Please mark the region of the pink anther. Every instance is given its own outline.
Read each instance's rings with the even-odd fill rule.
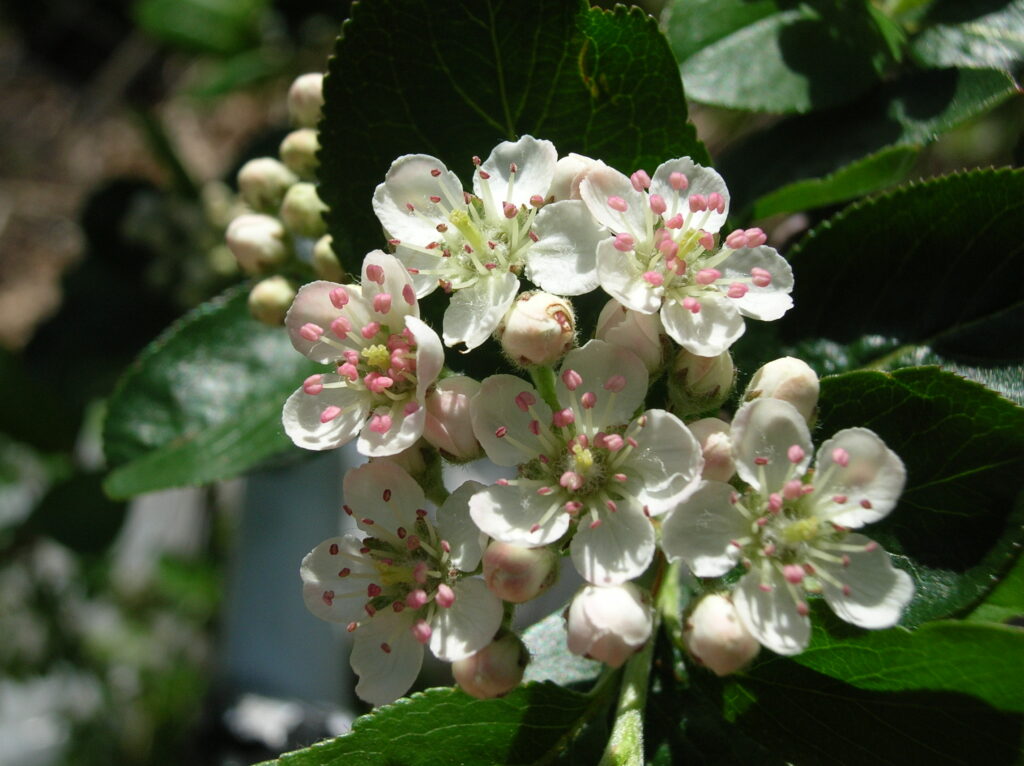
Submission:
[[[412,286],[406,283],[402,290],[402,296],[405,301],[408,305],[414,305],[416,302],[416,297],[415,292]]]
[[[587,391],[583,394],[581,398],[581,404],[584,409],[592,409],[596,404],[596,395],[592,392]]]
[[[662,286],[664,282],[664,277],[661,273],[653,271],[647,271],[642,275],[643,279],[653,286],[656,287]]]
[[[371,417],[370,426],[370,430],[379,434],[385,434],[392,428],[392,418],[386,414],[376,414]]]
[[[701,302],[692,296],[686,296],[681,303],[682,307],[694,314],[698,314],[701,310]]]
[[[803,493],[803,486],[801,481],[797,479],[786,481],[783,488],[783,496],[789,500],[794,500],[800,497]]]
[[[700,194],[695,194],[690,196],[688,202],[691,212],[695,212],[706,211],[708,208],[708,203],[706,198]]]
[[[351,363],[347,362],[337,367],[337,373],[341,376],[353,382],[358,379],[359,376],[357,367]]]
[[[723,197],[717,192],[713,192],[708,196],[707,201],[708,209],[714,210],[720,214],[724,212],[725,204]]]
[[[672,172],[669,177],[669,182],[672,188],[677,191],[685,191],[688,187],[688,180],[684,174],[680,172]]]
[[[342,411],[340,407],[332,405],[326,408],[321,412],[320,419],[321,423],[325,424],[331,421],[340,415]]]
[[[556,427],[561,428],[565,427],[573,423],[575,419],[574,411],[570,408],[566,408],[555,412],[552,417],[553,423]]]
[[[500,426],[495,430],[494,434],[496,438],[504,438],[508,432],[508,428],[505,426]]]
[[[742,248],[747,246],[747,236],[743,229],[736,229],[728,235],[725,240],[725,243],[727,247],[734,250]]]
[[[322,381],[322,375],[318,374],[314,374],[306,378],[303,384],[303,389],[306,394],[315,395],[321,393],[324,387]]]
[[[735,282],[730,284],[726,293],[729,298],[738,299],[742,298],[745,296],[749,289],[744,283]]]
[[[607,199],[608,206],[617,211],[624,212],[627,210],[627,204],[625,200],[618,196],[609,196]]]
[[[783,567],[783,574],[788,583],[795,584],[800,584],[803,580],[806,574],[800,565],[792,564],[788,564]]]
[[[604,389],[615,393],[621,392],[625,387],[627,382],[625,377],[622,375],[612,375],[604,384]]]
[[[373,308],[377,313],[386,314],[391,310],[392,302],[392,297],[390,293],[379,293],[373,297]]]
[[[836,447],[832,451],[831,457],[834,462],[842,467],[847,467],[850,459],[849,453],[844,449],[840,447]]]
[[[665,222],[665,226],[669,229],[679,229],[683,227],[684,223],[684,219],[682,213],[678,213],[670,218]]]
[[[770,285],[772,280],[772,274],[765,269],[758,267],[751,268],[751,280],[757,287],[766,287]]]
[[[667,210],[667,205],[663,197],[657,194],[651,194],[649,198],[649,204],[652,211],[657,215],[663,215]]]
[[[435,597],[436,603],[443,608],[449,608],[455,603],[455,592],[446,584],[442,583],[438,585]]]
[[[631,174],[630,179],[634,189],[639,192],[641,192],[650,187],[651,180],[647,172],[641,169],[635,171]]]
[[[622,436],[617,434],[609,434],[604,437],[602,446],[611,452],[618,452],[624,445],[624,440]]]
[[[559,482],[561,486],[571,491],[575,491],[579,489],[583,486],[584,480],[582,476],[578,473],[573,471],[565,471],[560,478]]]
[[[340,340],[345,340],[352,329],[351,323],[346,317],[342,316],[334,319],[331,323],[330,327],[333,334]]]
[[[787,457],[791,463],[796,464],[800,463],[805,458],[806,454],[803,448],[799,445],[794,444],[789,447],[787,451]]]
[[[340,286],[331,290],[329,294],[330,299],[335,308],[342,309],[349,301],[349,297],[345,287]]]
[[[410,630],[416,641],[422,644],[427,644],[432,636],[432,629],[428,622],[423,619],[419,619],[411,626]]]
[[[366,339],[372,339],[380,332],[381,326],[378,322],[371,322],[361,328],[360,333]]]
[[[572,369],[567,369],[562,372],[561,378],[566,387],[571,391],[575,391],[582,382],[582,376],[576,371]]]
[[[536,403],[536,398],[530,391],[524,391],[515,396],[514,400],[517,407],[523,412],[527,412],[532,405]]]
[[[666,259],[674,259],[678,253],[679,247],[678,243],[670,238],[664,238],[658,245],[659,251],[664,255]]]
[[[633,249],[635,242],[634,238],[629,233],[618,233],[613,240],[613,246],[621,252],[628,252]]]
[[[756,247],[762,245],[767,241],[767,237],[764,231],[757,227],[756,227],[745,230],[746,242],[746,246],[751,247]]]
[[[371,264],[366,266],[366,278],[378,284],[383,284],[384,280],[384,272],[383,267],[377,264]]]
[[[518,213],[517,207],[513,204],[509,202],[504,202],[502,206],[503,214],[507,219],[511,219],[515,218]]]
[[[722,274],[719,270],[712,268],[699,270],[695,276],[695,281],[699,284],[706,286],[712,284],[721,278]]]
[[[714,237],[711,233],[704,231],[701,235],[698,240],[702,247],[706,250],[710,250],[714,248]]]
[[[306,323],[300,328],[299,333],[302,338],[308,341],[313,342],[318,341],[324,331],[320,326],[313,323]]]
[[[531,205],[536,208],[542,207],[544,203],[544,199],[540,194],[536,194],[531,196],[529,201]]]

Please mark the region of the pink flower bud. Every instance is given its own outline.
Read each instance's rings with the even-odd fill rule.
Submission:
[[[512,361],[524,366],[556,363],[573,346],[575,339],[575,316],[569,300],[544,292],[524,292],[513,303],[497,329],[497,335],[506,354]]]
[[[235,218],[228,227],[226,234],[227,245],[237,260],[242,270],[248,274],[258,274],[272,270],[282,265],[289,258],[290,250],[285,240],[286,234],[281,222],[267,215],[247,214]]]
[[[595,338],[629,349],[643,361],[649,373],[655,373],[662,367],[665,347],[662,338],[662,325],[658,314],[645,314],[626,308],[613,299],[604,306],[599,316],[595,333]]]
[[[749,383],[743,397],[743,401],[751,401],[760,397],[769,397],[787,401],[795,407],[810,425],[817,406],[819,391],[818,376],[811,367],[801,360],[791,357],[784,357],[769,362],[756,371]]]
[[[319,148],[318,135],[317,131],[311,128],[301,128],[288,134],[282,141],[279,148],[279,155],[283,164],[300,178],[307,180],[313,180],[319,163],[317,156]]]
[[[293,123],[301,127],[315,128],[320,119],[323,102],[323,75],[319,73],[309,73],[300,76],[291,84],[287,99],[288,111]]]
[[[521,682],[525,668],[529,661],[529,654],[524,644],[513,632],[503,632],[488,645],[474,654],[451,664],[454,678],[459,687],[468,694],[479,699],[486,699],[502,696],[515,688]]]
[[[556,201],[569,199],[580,200],[579,187],[586,174],[593,169],[605,167],[605,163],[579,154],[571,153],[557,161],[554,176],[548,191],[547,198],[552,198]]]
[[[500,599],[513,603],[521,603],[531,600],[545,591],[556,579],[558,572],[558,556],[548,548],[526,548],[493,540],[483,555],[483,575],[488,588]]]
[[[759,652],[760,646],[756,639],[750,634],[740,619],[731,601],[723,595],[712,594],[700,600],[686,622],[684,630],[684,640],[689,651],[696,660],[720,676],[731,674],[747,665]]]
[[[682,348],[677,355],[668,379],[670,399],[673,411],[683,419],[716,409],[730,396],[734,378],[734,366],[728,350],[715,357],[700,357]]]
[[[466,376],[452,376],[439,381],[435,387],[427,393],[425,400],[426,412],[424,431],[424,438],[441,452],[446,459],[455,462],[466,462],[482,457],[483,451],[473,432],[470,414],[470,401],[480,389],[481,383]]]
[[[725,482],[729,481],[735,473],[735,465],[732,454],[730,434],[731,430],[729,424],[717,418],[710,417],[701,419],[688,424],[688,428],[700,444],[704,460],[704,467],[702,473],[703,479]]]
[[[245,203],[255,211],[270,213],[276,212],[287,190],[299,180],[292,171],[276,159],[269,157],[261,157],[246,162],[238,172],[237,179],[240,195]]]
[[[251,290],[248,297],[248,305],[250,312],[254,318],[263,323],[274,326],[283,324],[285,316],[296,295],[296,287],[283,276],[274,276],[263,280],[256,284]]]
[[[285,195],[280,208],[280,217],[288,231],[298,236],[312,238],[318,238],[326,234],[326,224],[322,216],[328,209],[318,196],[314,184],[302,182],[291,186]]]
[[[567,611],[568,647],[572,653],[601,661],[612,667],[619,667],[649,639],[653,624],[652,611],[643,592],[633,584],[628,582],[621,585],[604,587],[590,585],[586,586],[576,594]]]

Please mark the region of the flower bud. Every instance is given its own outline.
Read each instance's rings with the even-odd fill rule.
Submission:
[[[283,324],[286,313],[291,306],[296,294],[295,286],[283,276],[272,276],[257,283],[251,290],[248,297],[248,305],[251,315],[262,323],[274,326]]]
[[[664,346],[662,340],[662,325],[658,314],[645,314],[629,309],[612,299],[604,307],[599,316],[595,333],[595,338],[629,349],[643,361],[649,373],[654,374],[662,367],[664,355]]]
[[[594,168],[605,166],[605,162],[574,153],[570,154],[557,160],[555,171],[546,199],[552,198],[556,201],[571,199],[577,200],[581,199],[579,189],[581,182],[588,172]]]
[[[649,639],[653,624],[653,615],[646,596],[633,583],[628,582],[620,585],[603,587],[588,585],[576,594],[567,611],[568,647],[572,653],[601,661],[612,667],[619,667]]]
[[[538,596],[555,582],[558,572],[558,555],[548,548],[527,548],[493,540],[483,555],[483,573],[486,584],[493,594],[505,601],[513,603],[523,603]]]
[[[315,242],[312,254],[312,265],[315,272],[320,279],[336,282],[342,282],[347,274],[332,248],[332,239],[330,235],[325,235]]]
[[[731,392],[734,378],[734,367],[730,353],[726,351],[716,357],[700,357],[682,348],[676,356],[668,382],[670,399],[674,413],[683,418],[714,410],[727,400]]]
[[[502,696],[515,688],[520,683],[529,660],[529,653],[522,641],[512,632],[502,632],[488,645],[474,654],[452,663],[452,670],[455,681],[463,691],[480,700]]]
[[[685,623],[683,637],[690,654],[699,662],[720,676],[731,674],[746,666],[759,652],[760,644],[748,631],[740,619],[731,601],[723,595],[711,594],[700,600]]]
[[[293,123],[300,127],[315,128],[320,119],[323,102],[323,73],[310,73],[299,76],[290,87],[287,98],[288,111]]]
[[[575,316],[569,300],[544,292],[523,292],[518,296],[499,325],[497,335],[506,354],[513,362],[523,366],[553,364],[569,351],[575,340]]]
[[[452,376],[439,381],[434,388],[427,393],[425,401],[426,411],[424,433],[426,440],[440,451],[445,458],[453,462],[467,462],[484,456],[482,448],[473,432],[470,411],[470,401],[480,389],[481,383],[467,376]]]
[[[783,400],[793,405],[810,425],[817,406],[819,391],[819,383],[818,376],[811,367],[801,360],[793,357],[784,357],[769,362],[757,370],[749,382],[743,397],[744,402],[753,400],[760,397],[769,397]]]
[[[247,205],[258,212],[271,213],[277,210],[289,188],[298,181],[297,176],[287,167],[276,159],[269,157],[261,157],[246,162],[238,172],[237,179],[240,195]]]
[[[279,149],[279,155],[284,165],[302,179],[311,180],[315,177],[315,172],[319,164],[317,153],[319,149],[319,144],[317,131],[311,128],[302,128],[289,133],[283,140]]]
[[[701,446],[704,462],[702,478],[709,480],[725,482],[729,481],[736,472],[731,447],[731,428],[729,424],[717,418],[710,417],[691,422],[687,426]]]
[[[328,209],[318,196],[314,184],[301,182],[293,185],[286,193],[280,209],[280,217],[288,231],[298,236],[313,238],[320,238],[326,231],[326,224],[323,219],[323,215]]]
[[[237,260],[243,271],[249,274],[257,274],[271,270],[283,264],[289,256],[289,248],[285,239],[286,233],[280,221],[270,216],[259,214],[247,214],[235,218],[228,227],[226,233],[226,244]]]

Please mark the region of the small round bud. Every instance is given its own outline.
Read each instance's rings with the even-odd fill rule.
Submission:
[[[302,128],[289,133],[283,140],[279,149],[279,153],[282,163],[299,177],[305,180],[312,180],[315,176],[315,172],[319,164],[317,153],[319,149],[319,144],[317,131],[311,128]]]
[[[612,667],[619,667],[649,639],[653,625],[653,616],[646,595],[633,584],[628,582],[621,585],[603,587],[588,585],[576,594],[567,611],[568,647],[572,653],[589,657],[605,663]]]
[[[700,600],[685,623],[683,637],[688,650],[696,660],[720,676],[731,674],[744,667],[759,653],[760,646],[741,621],[731,601],[723,595],[711,594]]]
[[[235,218],[228,227],[226,233],[227,246],[235,257],[243,271],[249,274],[257,274],[271,270],[283,264],[289,256],[289,249],[286,240],[286,233],[280,221],[270,216],[259,214],[247,214]]]
[[[300,182],[288,189],[280,208],[280,216],[286,228],[294,235],[311,238],[320,238],[326,231],[326,224],[323,219],[323,215],[328,209],[318,196],[314,185],[310,183]]]
[[[445,458],[453,462],[466,462],[483,457],[483,450],[473,431],[470,410],[470,401],[480,389],[481,383],[467,376],[452,376],[439,381],[433,389],[428,392],[425,399],[426,413],[424,429],[424,438],[439,450]]]
[[[538,596],[555,582],[558,572],[558,555],[548,548],[526,548],[493,540],[483,555],[483,573],[486,584],[493,594],[505,601],[513,603],[523,603]]]
[[[479,699],[487,699],[502,696],[515,688],[520,683],[529,660],[529,653],[522,641],[512,632],[502,632],[488,645],[474,654],[452,663],[452,670],[455,681],[463,691]]]
[[[649,373],[654,374],[662,367],[664,356],[664,348],[661,322],[658,314],[645,314],[629,309],[612,299],[604,307],[599,316],[595,333],[595,338],[629,349],[643,361]]]
[[[298,181],[298,177],[282,163],[272,157],[261,157],[246,162],[238,172],[237,179],[240,195],[247,205],[258,212],[271,213],[278,209],[288,189]]]
[[[743,401],[751,401],[760,397],[769,397],[783,400],[793,405],[810,425],[816,409],[819,393],[819,378],[811,367],[801,360],[793,357],[784,357],[769,362],[757,370],[749,382],[743,397]]]
[[[702,473],[702,478],[715,481],[726,482],[730,480],[735,473],[735,464],[733,458],[731,446],[731,429],[729,424],[717,418],[710,417],[697,420],[686,425],[700,444],[704,460],[704,467]]]
[[[283,276],[272,276],[258,282],[251,290],[248,297],[248,305],[251,315],[262,323],[270,325],[283,325],[286,314],[296,295],[296,287]]]
[[[575,340],[575,317],[570,301],[544,292],[523,292],[513,303],[497,329],[497,334],[504,352],[513,362],[524,366],[554,364],[570,350]]]
[[[574,153],[571,153],[557,161],[555,171],[546,199],[557,201],[571,199],[577,200],[581,199],[579,189],[581,183],[588,172],[595,168],[605,167],[605,162]]]
[[[670,400],[675,413],[683,418],[700,414],[715,409],[728,399],[732,389],[734,378],[734,367],[730,353],[726,351],[716,357],[700,357],[682,348],[677,355],[668,379]]]
[[[293,123],[300,127],[315,128],[320,119],[323,102],[323,73],[309,73],[300,76],[293,82],[289,90],[287,99],[288,111]]]
[[[332,247],[332,239],[330,235],[324,235],[314,244],[312,255],[312,265],[315,272],[320,279],[335,282],[342,282],[347,275]]]

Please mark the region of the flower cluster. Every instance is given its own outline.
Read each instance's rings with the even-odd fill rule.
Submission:
[[[685,618],[684,639],[695,661],[720,674],[740,669],[764,646],[782,655],[800,652],[809,642],[811,603],[820,596],[842,619],[863,628],[894,626],[914,593],[912,581],[877,544],[853,530],[886,516],[896,505],[906,477],[903,464],[875,433],[863,428],[845,428],[815,450],[810,436],[819,394],[816,374],[799,359],[778,359],[756,373],[729,423],[735,373],[728,348],[744,333],[744,319],[777,320],[791,306],[792,272],[759,228],[721,232],[729,212],[729,193],[721,176],[685,157],[627,176],[595,159],[575,155],[559,158],[551,142],[525,136],[473,161],[472,192],[437,158],[416,153],[395,159],[371,200],[389,248],[366,255],[359,284],[315,280],[299,290],[284,322],[296,350],[328,368],[304,381],[283,407],[284,430],[303,448],[328,449],[356,439],[357,450],[374,460],[347,473],[345,509],[360,531],[321,542],[301,564],[306,603],[316,616],[347,625],[356,640],[351,663],[361,679],[356,692],[375,705],[389,702],[410,689],[426,647],[452,665],[458,685],[478,698],[504,694],[520,682],[529,655],[511,628],[513,608],[548,589],[566,555],[585,583],[565,611],[568,649],[618,667],[649,640],[656,623],[654,592],[670,561],[684,563],[704,584]],[[509,473],[489,485],[468,481],[448,495],[437,477],[420,477],[439,507],[432,520],[422,485],[394,461],[424,447],[455,463],[485,457]],[[445,370],[444,345],[468,354],[494,337],[514,370],[477,380]],[[572,298],[600,288],[610,296],[590,339],[579,340]],[[441,338],[420,317],[419,300],[446,300]],[[648,402],[654,390],[666,391],[668,402]]]

